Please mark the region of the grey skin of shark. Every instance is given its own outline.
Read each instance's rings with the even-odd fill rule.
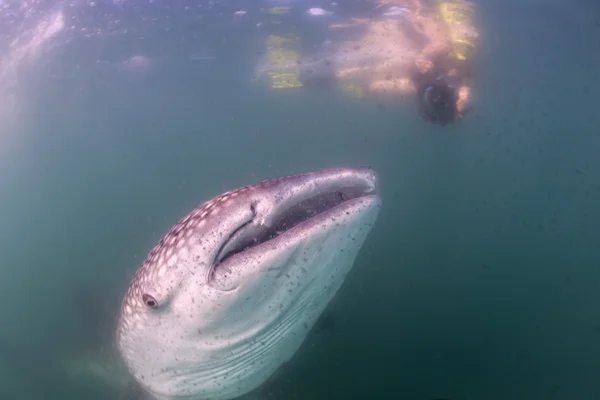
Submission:
[[[327,170],[269,180],[222,194],[196,208],[171,229],[153,249],[135,275],[123,300],[117,331],[118,348],[131,374],[152,398],[163,400],[230,400],[252,392],[264,383],[296,353],[309,331],[342,284],[377,218],[381,204],[374,171],[365,167]]]

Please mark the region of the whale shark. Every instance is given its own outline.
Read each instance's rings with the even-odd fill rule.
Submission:
[[[376,174],[368,167],[330,169],[272,179],[226,192],[198,206],[171,228],[149,253],[133,277],[122,301],[116,335],[117,347],[127,369],[149,400],[228,400],[251,396],[288,364],[344,282],[377,219],[381,205]]]

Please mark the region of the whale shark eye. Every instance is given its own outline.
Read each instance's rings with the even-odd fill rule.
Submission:
[[[148,294],[145,293],[142,295],[142,299],[145,304],[149,307],[152,308],[156,308],[158,307],[158,303],[155,298]]]

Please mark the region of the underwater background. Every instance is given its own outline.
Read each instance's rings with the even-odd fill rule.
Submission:
[[[200,203],[227,190],[279,176],[338,166],[371,165],[379,174],[383,203],[380,217],[334,304],[328,329],[309,337],[294,366],[272,389],[273,399],[402,399],[413,400],[598,399],[600,395],[600,117],[600,3],[587,0],[479,0],[478,16],[483,38],[478,57],[475,109],[458,124],[442,127],[425,123],[412,102],[384,96],[359,99],[320,89],[275,94],[251,81],[266,29],[264,9],[276,1],[0,1],[0,399],[116,399],[114,390],[93,380],[65,375],[64,360],[88,357],[118,314],[119,304],[130,279],[150,249],[175,222]],[[340,0],[336,6],[328,2],[288,2],[294,11],[283,22],[321,41],[325,23],[305,17],[307,7],[338,8],[335,19],[369,4]]]

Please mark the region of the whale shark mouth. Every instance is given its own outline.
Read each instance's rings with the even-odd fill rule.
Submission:
[[[272,216],[272,223],[268,225],[257,225],[254,218],[238,228],[223,244],[215,260],[213,270],[219,267],[219,265],[234,255],[258,246],[276,238],[319,215],[327,213],[345,202],[362,197],[375,194],[374,190],[360,185],[337,188],[323,193],[318,193],[310,197],[279,211],[276,215]],[[254,227],[251,232],[243,233],[254,223]],[[256,210],[251,205],[253,212],[256,218]]]

